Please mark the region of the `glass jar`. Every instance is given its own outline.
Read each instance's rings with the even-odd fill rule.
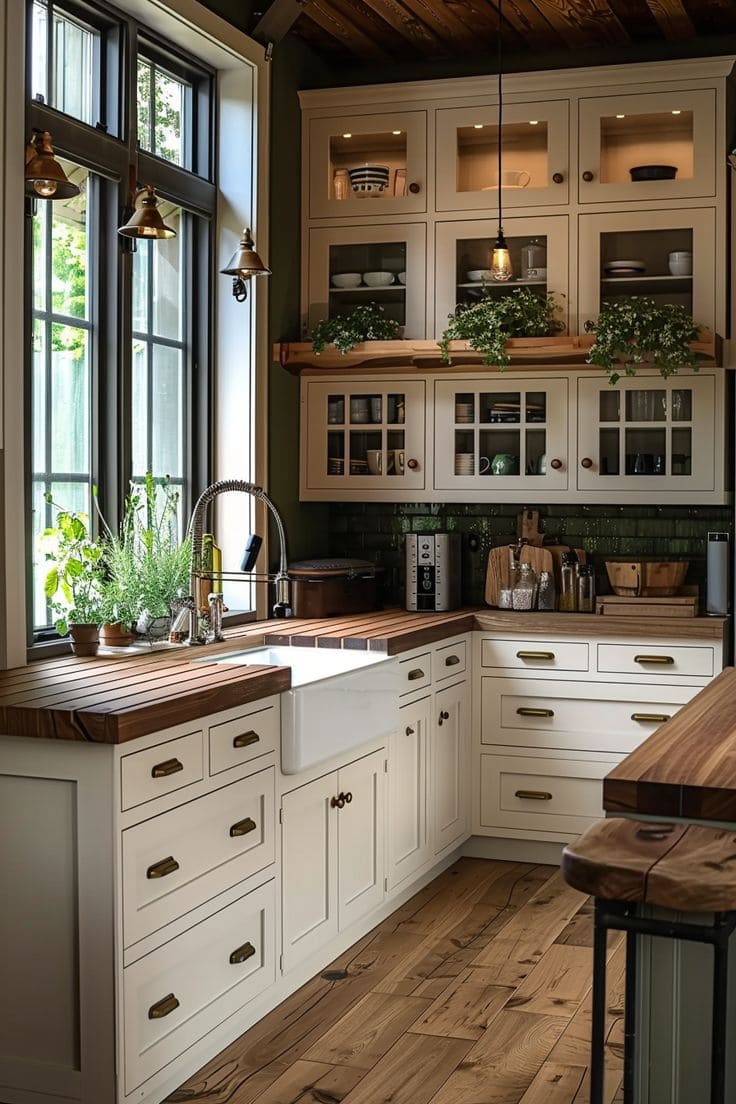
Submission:
[[[535,608],[537,589],[537,577],[530,563],[521,563],[517,580],[512,590],[512,609],[517,610],[529,611]]]
[[[579,565],[577,573],[577,610],[582,613],[590,613],[594,612],[595,602],[595,587],[594,570],[592,565]]]
[[[552,572],[546,571],[541,571],[539,577],[537,603],[538,610],[543,611],[554,611],[556,608],[556,593],[554,576]]]
[[[560,569],[561,582],[559,600],[559,610],[563,612],[574,612],[577,607],[577,556],[575,552],[571,551],[563,554]]]
[[[521,278],[531,280],[541,280],[546,278],[546,241],[541,238],[532,238],[521,246]]]

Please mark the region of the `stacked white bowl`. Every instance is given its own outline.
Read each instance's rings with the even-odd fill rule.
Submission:
[[[388,189],[390,172],[387,166],[366,164],[349,170],[350,181],[353,193],[358,197],[375,196],[383,194]]]

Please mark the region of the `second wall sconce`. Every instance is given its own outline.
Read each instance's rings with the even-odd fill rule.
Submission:
[[[233,276],[232,294],[238,302],[243,302],[247,297],[247,288],[249,279],[253,276],[260,275],[270,275],[271,271],[263,262],[255,250],[255,245],[250,230],[246,228],[243,232],[238,249],[234,252],[225,268],[221,270],[221,274]]]
[[[30,197],[52,200],[69,199],[80,194],[80,188],[69,180],[54,154],[50,132],[34,130],[31,138],[26,147],[25,162],[25,193]]]
[[[118,234],[126,238],[139,239],[163,239],[175,237],[176,231],[165,224],[158,208],[158,200],[152,185],[147,185],[135,193],[132,212],[124,225],[118,228]]]

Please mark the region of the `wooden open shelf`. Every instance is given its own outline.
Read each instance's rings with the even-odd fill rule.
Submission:
[[[466,341],[454,341],[450,343],[452,363],[448,365],[442,358],[437,342],[432,340],[365,341],[344,354],[329,346],[320,354],[315,354],[310,342],[276,343],[273,347],[273,360],[293,374],[298,375],[305,371],[383,370],[410,369],[421,371],[484,368],[489,371],[495,370],[484,365],[483,354],[468,348]],[[538,338],[515,338],[507,340],[506,348],[510,356],[511,368],[544,368],[564,370],[573,367],[586,367],[593,372],[601,372],[600,368],[585,363],[594,339],[593,335]],[[704,363],[719,366],[722,362],[722,340],[715,334],[690,346]]]

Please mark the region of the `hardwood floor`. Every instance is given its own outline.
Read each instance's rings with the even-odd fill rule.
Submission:
[[[168,1104],[415,1104],[588,1104],[592,915],[590,901],[565,885],[554,867],[463,859],[445,872],[225,1050],[168,1098]],[[606,1104],[621,1103],[624,939],[610,937],[609,970]]]

